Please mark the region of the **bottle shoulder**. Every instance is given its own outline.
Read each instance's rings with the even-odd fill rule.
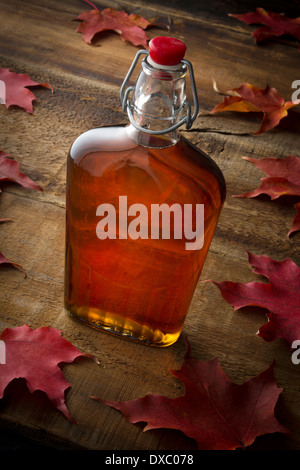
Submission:
[[[71,146],[69,153],[71,158],[77,163],[88,154],[101,151],[106,152],[116,152],[130,149],[136,147],[137,144],[131,140],[124,124],[119,126],[110,126],[91,129],[83,133],[77,137]]]
[[[199,185],[212,193],[219,192],[221,201],[225,200],[226,189],[223,174],[212,158],[181,135],[176,144],[168,147],[147,147],[138,144],[132,126],[121,125],[117,126],[102,127],[89,130],[80,135],[72,144],[69,155],[74,163],[99,174],[108,166],[113,171],[121,167],[125,167],[129,165],[145,169],[153,175],[153,166],[158,171],[164,172],[164,167],[186,179],[193,180]],[[157,161],[158,165],[153,162]]]

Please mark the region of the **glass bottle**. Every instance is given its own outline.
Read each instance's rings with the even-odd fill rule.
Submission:
[[[191,106],[186,102],[185,77],[188,70],[194,85],[192,64],[183,59],[186,47],[181,41],[173,38],[160,37],[150,40],[149,51],[139,51],[121,89],[121,99],[131,121],[128,125],[92,129],[79,136],[70,148],[67,166],[65,293],[65,308],[70,315],[94,327],[129,339],[156,346],[168,346],[177,340],[181,332],[225,198],[225,183],[220,169],[209,157],[180,134],[178,129],[184,122],[189,129],[198,111],[197,94],[193,86],[194,112],[191,117]],[[146,54],[136,86],[124,89],[141,54]],[[133,95],[131,104],[129,93]]]

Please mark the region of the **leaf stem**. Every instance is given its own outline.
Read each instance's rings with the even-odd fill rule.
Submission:
[[[101,11],[92,3],[92,2],[88,0],[83,0],[90,5],[96,10],[99,12]]]

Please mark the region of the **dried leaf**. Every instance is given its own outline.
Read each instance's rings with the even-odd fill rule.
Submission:
[[[110,401],[95,397],[93,398],[109,406],[121,411],[130,423],[144,422],[148,423],[144,430],[163,428],[179,429],[189,437],[195,439],[199,450],[230,450],[251,445],[258,435],[276,432],[288,432],[288,430],[279,424],[274,415],[274,408],[281,390],[275,383],[273,375],[273,365],[256,377],[246,381],[241,385],[234,384],[221,368],[217,358],[204,362],[189,356],[189,349],[180,370],[170,372],[184,384],[185,394],[174,399],[164,396],[151,394],[138,399],[126,401]]]
[[[9,260],[1,253],[0,254],[0,265],[5,264],[9,264],[21,270],[24,274],[25,277],[25,272],[21,265],[18,264]]]
[[[19,163],[16,161],[10,158],[11,156],[0,150],[0,183],[3,181],[11,181],[18,184],[22,185],[24,187],[41,191],[44,191],[40,186],[35,183],[27,176],[19,170]]]
[[[257,43],[274,36],[277,37],[286,34],[290,35],[300,41],[300,17],[293,19],[288,17],[282,13],[277,13],[260,8],[256,8],[256,11],[244,14],[229,14],[229,16],[236,18],[248,24],[263,24],[264,26],[256,30],[251,34],[255,38]]]
[[[5,85],[3,91],[1,88],[1,96],[2,100],[7,109],[11,106],[14,105],[18,106],[22,108],[28,113],[33,113],[33,106],[32,102],[36,99],[35,95],[26,87],[41,86],[49,88],[53,91],[51,85],[44,83],[39,83],[31,80],[30,77],[25,74],[20,74],[14,73],[7,69],[0,68],[0,81],[4,82]]]
[[[97,33],[108,30],[116,32],[121,35],[121,40],[130,42],[136,46],[141,45],[147,48],[147,42],[148,38],[145,29],[152,24],[147,20],[139,15],[133,14],[128,15],[125,11],[118,11],[112,8],[107,8],[101,11],[99,11],[95,6],[94,9],[87,12],[84,12],[75,19],[83,21],[78,27],[76,31],[82,34],[83,39],[86,43],[91,44],[94,37]]]
[[[267,309],[268,323],[264,324],[259,330],[258,335],[262,337],[265,341],[272,341],[278,338],[283,338],[291,345],[295,339],[300,339],[300,268],[289,258],[279,262],[272,259],[265,255],[257,255],[247,252],[250,265],[254,267],[253,273],[262,275],[268,279],[269,283],[256,282],[244,283],[224,281],[220,282],[211,281],[219,288],[224,299],[237,310],[243,307],[250,306],[257,306]]]
[[[28,176],[23,173],[19,171],[19,163],[16,161],[11,159],[9,155],[2,151],[0,151],[0,183],[4,181],[11,181],[18,184],[22,185],[24,187],[41,191],[44,191],[41,187],[32,181]],[[5,264],[9,264],[23,271],[25,276],[26,276],[25,272],[21,265],[9,260],[0,252],[0,265]],[[6,218],[0,220],[1,224],[3,222],[9,221],[12,219]],[[0,191],[1,193],[1,186]]]
[[[1,333],[0,338],[5,343],[6,357],[6,363],[0,365],[0,398],[2,398],[6,387],[14,378],[24,378],[30,393],[39,390],[44,391],[55,407],[63,413],[69,420],[73,421],[67,408],[65,402],[65,392],[70,385],[64,376],[58,364],[62,363],[71,363],[76,358],[84,355],[68,341],[62,338],[59,330],[48,327],[43,327],[36,329],[32,329],[26,325],[14,328],[7,328]]]
[[[296,195],[300,196],[300,158],[292,155],[285,158],[274,158],[274,157],[258,159],[254,159],[249,157],[243,157],[243,159],[247,160],[266,173],[268,176],[261,179],[262,183],[259,188],[249,192],[234,197],[246,197],[251,198],[261,194],[266,194],[270,196],[272,200],[284,195]]]
[[[300,203],[296,203],[294,206],[295,210],[296,208],[297,213],[293,221],[292,226],[288,233],[288,237],[294,232],[299,231],[300,229]]]
[[[212,114],[223,111],[250,112],[263,112],[263,119],[259,130],[252,134],[257,135],[266,132],[278,125],[281,119],[287,116],[289,109],[300,103],[300,100],[285,102],[278,92],[275,88],[270,88],[268,84],[265,89],[261,89],[252,85],[244,82],[240,87],[231,89],[221,93],[227,95],[222,103],[218,104],[211,112]]]
[[[262,194],[266,194],[270,196],[272,200],[276,199],[281,196],[287,195],[294,196],[300,196],[300,158],[292,155],[285,158],[276,158],[272,157],[259,159],[255,159],[248,157],[242,157],[266,173],[267,177],[261,178],[261,184],[259,187],[252,191],[237,195],[234,197],[247,198],[252,198]],[[300,230],[300,216],[298,212],[291,228],[288,234],[288,236],[293,232]],[[296,203],[294,207],[299,210],[300,203]]]

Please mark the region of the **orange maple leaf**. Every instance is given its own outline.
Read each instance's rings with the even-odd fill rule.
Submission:
[[[240,87],[231,89],[221,93],[226,95],[223,102],[217,105],[211,112],[212,114],[217,112],[224,111],[251,112],[263,112],[263,119],[260,127],[258,131],[253,133],[255,135],[261,134],[268,131],[278,125],[281,119],[287,116],[289,109],[300,103],[300,100],[290,101],[285,102],[276,89],[267,85],[265,89],[261,89],[248,83],[243,83]]]

